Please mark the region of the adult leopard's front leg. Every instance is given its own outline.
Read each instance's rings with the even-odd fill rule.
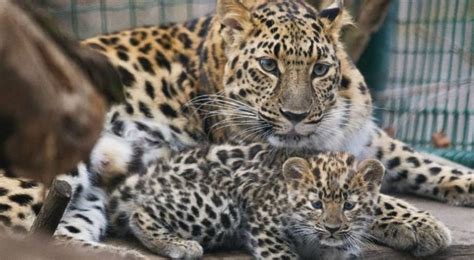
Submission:
[[[382,189],[385,190],[394,188],[398,191],[406,192],[428,197],[447,202],[452,205],[467,206],[474,207],[474,176],[473,171],[467,171],[463,169],[458,169],[435,162],[420,153],[415,151],[407,145],[397,140],[393,139],[381,130],[377,129],[374,134],[374,137],[370,146],[374,152],[376,157],[383,162],[386,167],[387,171]]]
[[[169,150],[162,139],[160,139],[161,135],[155,136],[148,131],[156,131],[137,121],[116,121],[112,123],[111,129],[105,131],[93,150],[87,164],[80,163],[75,171],[68,175],[63,175],[59,178],[69,183],[73,190],[73,196],[62,218],[54,235],[61,244],[72,245],[81,245],[88,249],[103,251],[116,252],[123,256],[129,256],[133,258],[141,258],[140,254],[132,250],[115,247],[99,243],[105,235],[108,225],[106,210],[108,199],[106,192],[100,185],[106,184],[115,178],[121,178],[130,173],[138,173],[146,169],[147,162],[167,155]]]
[[[404,201],[390,196],[381,194],[378,203],[376,210],[376,217],[374,223],[371,228],[371,234],[379,241],[393,248],[400,250],[407,251],[416,256],[424,256],[431,255],[449,246],[451,242],[451,236],[449,230],[439,221],[427,212],[418,210],[415,207]]]
[[[73,191],[73,196],[54,234],[56,244],[63,246],[69,246],[93,252],[105,252],[112,256],[117,256],[117,258],[136,259],[146,259],[142,254],[129,248],[107,245],[100,242],[105,234],[107,226],[106,209],[106,195],[104,191],[95,185],[94,180],[96,176],[88,170],[85,164],[80,163],[75,171],[68,175],[60,175],[58,178],[65,181],[70,184]]]

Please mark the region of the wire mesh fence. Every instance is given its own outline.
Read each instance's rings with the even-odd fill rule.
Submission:
[[[391,23],[390,44],[384,47],[389,56],[388,80],[385,89],[375,95],[376,103],[380,108],[380,125],[395,129],[396,137],[416,146],[431,147],[431,135],[436,132],[445,132],[452,142],[454,149],[474,151],[474,127],[473,38],[474,0],[426,0],[408,1],[400,0],[393,3],[397,14],[389,17],[387,23]],[[79,39],[142,25],[154,25],[172,22],[180,22],[212,12],[215,6],[215,0],[41,0],[65,27],[69,28]]]
[[[41,3],[47,7],[52,15],[53,15],[78,38],[82,39],[96,35],[108,33],[137,26],[150,25],[155,25],[173,22],[180,22],[207,14],[213,11],[216,0],[41,0]]]
[[[473,76],[474,42],[473,33],[474,11],[474,1],[466,0],[419,0],[415,1],[398,1],[398,15],[392,20],[387,22],[395,24],[393,34],[394,40],[390,50],[390,61],[389,78],[387,87],[381,94],[377,96],[378,104],[382,106],[382,126],[394,128],[397,137],[416,146],[430,147],[433,133],[446,133],[452,144],[452,148],[460,150],[474,150],[474,87]]]

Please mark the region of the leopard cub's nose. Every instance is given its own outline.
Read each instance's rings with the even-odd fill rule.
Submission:
[[[325,229],[332,234],[333,234],[339,230],[340,230],[340,226],[333,227],[325,226]]]

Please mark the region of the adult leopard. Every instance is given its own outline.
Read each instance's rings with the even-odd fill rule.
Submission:
[[[283,147],[294,153],[313,151],[347,151],[356,155],[358,160],[376,157],[386,165],[387,172],[383,185],[384,189],[395,188],[402,191],[429,197],[455,205],[474,206],[474,182],[469,172],[452,168],[430,160],[401,142],[391,138],[373,124],[371,98],[362,76],[346,54],[338,38],[340,29],[351,21],[338,2],[318,12],[302,1],[281,1],[219,0],[216,14],[177,25],[137,28],[87,40],[83,43],[104,54],[115,65],[125,87],[126,103],[112,108],[109,118],[111,132],[122,133],[119,122],[136,119],[138,130],[164,141],[174,149],[195,145],[208,140],[216,143],[229,140],[262,141],[277,147]],[[450,244],[450,237],[443,225],[429,215],[424,215],[427,224],[413,225],[415,215],[419,217],[419,211],[395,198],[381,197],[376,220],[371,232],[379,241],[395,248],[411,251],[414,255],[429,255]],[[76,237],[80,234],[83,240],[97,240],[105,224],[99,220],[76,218],[77,211],[90,201],[85,196],[80,207],[71,206],[59,228],[58,235]],[[91,225],[94,235],[87,235],[77,225]],[[79,175],[87,175],[88,167],[79,167]],[[98,197],[94,195],[92,202],[97,204]]]
[[[302,1],[242,1],[225,0],[218,1],[217,16],[208,16],[177,25],[140,28],[86,40],[86,44],[102,52],[115,64],[124,84],[127,100],[125,104],[114,108],[111,112],[111,121],[120,117],[145,118],[166,128],[165,139],[178,145],[188,146],[201,142],[207,133],[214,143],[237,136],[245,139],[266,141],[275,146],[296,150],[348,151],[361,158],[374,157],[383,161],[388,170],[384,188],[393,188],[446,202],[453,205],[474,206],[474,180],[469,172],[441,165],[428,159],[405,144],[390,137],[376,126],[371,118],[372,104],[370,94],[362,76],[345,52],[339,38],[340,29],[351,21],[349,16],[336,5],[318,12]],[[197,101],[209,101],[208,105],[213,111],[195,109],[187,104],[193,99]],[[213,129],[215,117],[223,120]],[[216,116],[209,120],[209,114]],[[208,95],[200,99],[198,95]]]

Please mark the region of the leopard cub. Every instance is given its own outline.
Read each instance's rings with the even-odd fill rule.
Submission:
[[[271,164],[266,163],[271,152],[264,144],[252,146],[241,146],[219,145],[182,152],[166,161],[158,162],[145,173],[130,176],[112,192],[109,207],[111,223],[117,233],[131,232],[150,250],[160,255],[173,258],[200,258],[205,250],[220,248],[245,248],[257,259],[285,259],[308,258],[339,259],[351,257],[358,254],[359,246],[366,237],[373,220],[374,211],[384,170],[383,164],[375,160],[366,160],[355,167],[354,157],[346,153],[325,153],[305,159],[298,157],[279,160]]]

